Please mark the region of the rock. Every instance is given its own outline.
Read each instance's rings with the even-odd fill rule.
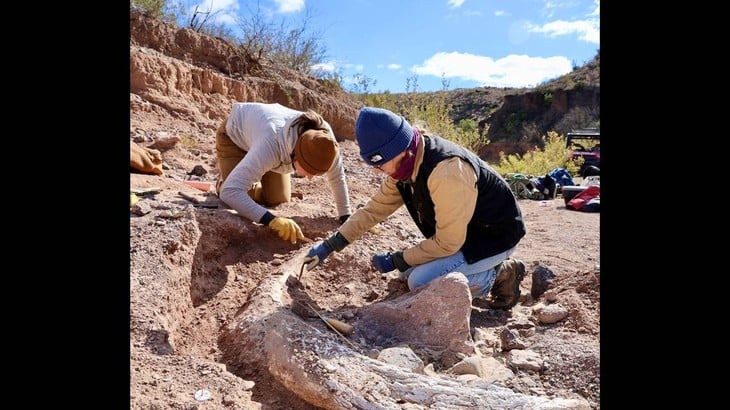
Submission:
[[[471,311],[471,298],[466,277],[462,273],[454,272],[435,279],[416,291],[407,293],[393,300],[366,306],[361,309],[356,327],[359,336],[374,344],[381,344],[385,341],[412,346],[426,347],[432,360],[438,361],[443,367],[450,367],[466,356],[476,354],[470,332],[469,319]]]
[[[550,269],[539,264],[532,272],[532,278],[531,295],[534,300],[536,300],[546,291],[553,286],[553,281],[556,276]]]
[[[558,304],[552,304],[550,305],[544,305],[536,306],[534,311],[539,321],[544,324],[550,324],[558,322],[566,318],[569,314],[568,310],[564,307]]]
[[[508,355],[508,362],[513,366],[520,369],[532,371],[541,371],[543,364],[543,360],[540,354],[529,350],[511,350]]]
[[[520,339],[519,334],[515,331],[505,328],[500,334],[501,343],[503,351],[508,351],[514,349],[525,349],[528,345]]]
[[[195,165],[193,169],[189,172],[188,171],[188,175],[203,176],[207,174],[209,172],[201,165]]]
[[[380,352],[377,359],[387,363],[392,364],[416,373],[424,373],[424,364],[420,358],[409,348],[405,347],[397,347],[393,348],[387,348]]]

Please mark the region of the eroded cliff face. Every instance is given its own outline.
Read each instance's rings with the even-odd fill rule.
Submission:
[[[592,122],[600,119],[600,86],[585,86],[580,88],[570,89],[550,89],[530,91],[517,95],[506,95],[501,107],[488,118],[489,128],[488,135],[491,141],[509,140],[515,142],[524,141],[525,128],[533,127],[539,131],[539,135],[545,135],[549,131],[555,131],[563,135],[573,128],[587,127]]]
[[[130,112],[132,133],[138,123],[159,122],[159,129],[144,132],[170,132],[186,135],[212,134],[226,116],[233,102],[275,102],[300,110],[312,109],[320,113],[331,125],[338,139],[354,140],[354,123],[361,104],[345,92],[297,72],[274,67],[245,53],[222,39],[210,37],[186,28],[178,28],[130,9]]]

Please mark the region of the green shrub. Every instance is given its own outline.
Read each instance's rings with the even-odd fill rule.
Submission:
[[[544,101],[547,106],[550,106],[552,102],[553,98],[553,94],[549,92],[547,92],[543,94]]]
[[[573,175],[577,175],[578,171],[583,160],[582,158],[575,160],[570,159],[572,151],[566,147],[566,138],[553,131],[549,131],[547,137],[543,136],[544,144],[544,148],[541,149],[537,147],[523,155],[515,154],[506,155],[504,152],[500,152],[500,160],[499,165],[494,165],[493,168],[504,176],[509,173],[518,173],[536,176],[544,175],[554,168],[564,168]]]
[[[170,23],[175,23],[175,16],[174,11],[171,10],[168,4],[167,0],[130,0],[130,8],[135,8],[139,9],[148,15]]]

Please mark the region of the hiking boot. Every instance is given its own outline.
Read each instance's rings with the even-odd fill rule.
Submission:
[[[507,310],[516,305],[519,300],[520,294],[520,284],[524,277],[525,271],[525,266],[523,262],[519,260],[508,258],[499,265],[496,270],[496,276],[494,284],[491,290],[492,300],[490,307],[494,309],[500,309]]]

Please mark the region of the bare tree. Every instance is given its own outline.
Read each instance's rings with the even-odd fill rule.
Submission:
[[[321,34],[310,30],[309,26],[312,16],[308,8],[302,24],[293,28],[286,19],[282,19],[278,25],[271,21],[267,20],[258,3],[256,10],[249,10],[249,15],[236,21],[244,34],[240,45],[247,53],[260,59],[263,57],[289,68],[310,74],[312,74],[312,66],[322,62],[326,56],[326,49],[322,43]]]
[[[201,32],[201,31],[209,20],[209,18],[216,14],[218,12],[212,12],[212,2],[206,12],[202,12],[198,11],[199,7],[197,4],[189,22],[189,28],[190,28],[197,32]],[[199,17],[201,14],[205,16],[201,21]]]

